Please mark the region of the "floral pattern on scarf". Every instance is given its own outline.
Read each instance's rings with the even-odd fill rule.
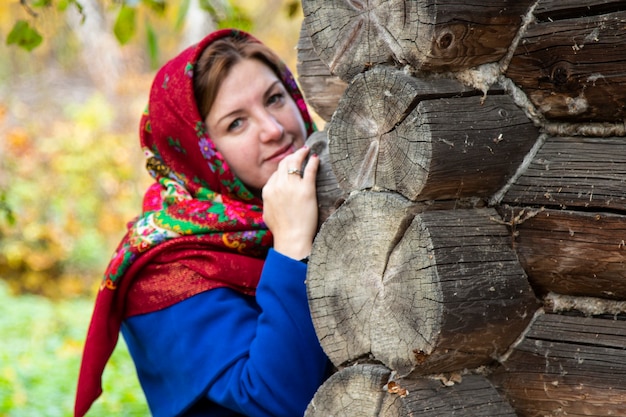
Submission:
[[[243,38],[256,41],[249,35],[237,30],[222,30],[211,35],[194,48],[190,48],[164,66],[157,75],[150,96],[150,104],[142,116],[141,142],[147,159],[147,169],[156,182],[148,194],[152,197],[148,202],[144,197],[144,208],[142,214],[132,223],[126,236],[117,249],[105,273],[101,288],[113,290],[117,287],[116,283],[139,256],[148,250],[171,239],[192,235],[213,245],[257,257],[264,257],[272,243],[272,238],[262,219],[262,204],[232,172],[208,136],[206,127],[199,114],[193,93],[193,69],[195,63],[206,46],[217,39],[227,36]],[[301,112],[307,130],[310,134],[314,128],[302,96],[292,75],[285,65],[282,80]],[[156,189],[160,190],[160,199],[155,196]]]

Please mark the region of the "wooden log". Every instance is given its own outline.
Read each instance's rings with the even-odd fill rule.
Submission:
[[[506,191],[500,202],[514,206],[541,206],[559,208],[577,208],[589,210],[622,211],[626,208],[626,164],[625,139],[617,137],[605,138],[560,137],[548,137],[521,174]]]
[[[329,378],[318,391],[305,412],[305,417],[326,417],[330,416],[341,417],[406,417],[418,415],[424,417],[458,416],[491,417],[515,417],[514,410],[485,377],[478,375],[467,375],[459,378],[458,383],[450,383],[446,385],[436,378],[402,379],[394,379],[392,372],[383,366],[374,364],[363,364],[345,368]]]
[[[540,0],[532,11],[535,18],[541,21],[556,20],[561,20],[569,18],[577,18],[585,16],[590,16],[604,14],[623,9],[625,4],[624,0],[569,0],[565,1],[561,0]]]
[[[619,214],[562,210],[526,208],[507,210],[501,212],[511,229],[514,239],[514,247],[533,287],[537,294],[542,295],[552,292],[568,295],[596,297],[626,300],[626,216]]]
[[[330,74],[328,67],[320,60],[318,55],[314,51],[310,36],[302,24],[299,40],[297,47],[297,67],[298,81],[307,103],[315,112],[319,116],[325,121],[329,122],[337,106],[338,102],[341,96],[347,87],[347,83],[342,80],[338,77]]]
[[[352,195],[325,221],[315,240],[308,271],[307,284],[311,314],[320,343],[336,367],[345,366],[362,357],[372,357],[403,376],[469,369],[490,363],[496,356],[506,351],[526,326],[537,306],[537,302],[516,256],[510,247],[510,234],[504,226],[491,220],[497,213],[491,209],[446,210],[424,211],[424,206],[407,200],[396,193],[378,192],[360,192]]]
[[[507,95],[483,95],[452,80],[444,79],[424,80],[388,67],[377,67],[356,77],[346,90],[331,121],[327,127],[331,162],[341,187],[348,191],[368,189],[382,189],[399,192],[411,200],[454,199],[469,197],[487,197],[503,186],[509,177],[513,175],[539,136],[538,130]]]
[[[329,68],[331,73],[348,82],[357,74],[377,64],[408,65],[420,71],[456,71],[499,60],[505,55],[532,1],[528,0],[491,0],[476,2],[459,2],[439,0],[423,1],[383,0],[303,0],[304,22],[316,52]]]
[[[364,365],[355,365],[344,369],[332,375],[318,390],[306,409],[304,417],[325,417],[329,416],[342,417],[361,416],[365,417],[381,415],[379,405],[384,399],[388,395],[383,388],[389,380],[391,371],[381,365],[368,364]]]
[[[343,202],[348,197],[339,185],[330,163],[327,135],[325,131],[313,132],[306,141],[306,145],[310,147],[312,153],[317,154],[320,160],[316,180],[316,189],[318,209],[318,230],[322,224]]]
[[[622,316],[619,320],[549,314],[539,315],[505,361],[502,368],[490,378],[502,390],[520,417],[566,416],[626,416],[626,323]]]
[[[623,23],[626,18],[623,1],[584,2],[580,0],[564,2],[548,1],[539,1],[534,13],[536,21],[528,26],[514,53],[505,75],[521,88],[540,112],[548,119],[575,122],[622,122],[626,116],[626,75],[623,70],[626,60],[626,33],[623,29]]]

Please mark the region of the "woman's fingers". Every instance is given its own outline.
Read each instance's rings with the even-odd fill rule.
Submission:
[[[304,168],[304,177],[310,181],[316,182],[315,181],[320,162],[317,154],[307,155],[308,159]]]
[[[284,159],[279,163],[279,170],[281,167],[281,165],[286,167],[287,171],[291,176],[297,174],[302,177],[304,172],[303,170],[303,166],[309,152],[309,148],[305,146],[299,149],[295,152]]]
[[[286,255],[296,258],[308,255],[310,250],[317,223],[317,204],[315,186],[315,178],[319,163],[319,158],[312,155],[304,168],[302,166],[309,153],[309,148],[302,148],[286,158],[279,164],[277,170],[263,189],[264,209],[264,218],[267,225],[274,235],[274,249]]]

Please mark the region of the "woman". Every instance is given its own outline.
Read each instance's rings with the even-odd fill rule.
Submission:
[[[310,252],[317,222],[315,179],[319,161],[314,154],[302,170],[309,151],[303,144],[313,127],[301,95],[289,71],[271,51],[249,35],[235,30],[217,31],[170,61],[158,72],[151,90],[148,108],[141,121],[141,144],[146,154],[148,170],[156,181],[145,194],[143,212],[130,226],[106,272],[97,300],[87,337],[78,386],[75,415],[83,416],[101,392],[101,374],[116,342],[121,327],[153,416],[301,416],[313,395],[326,376],[328,361],[318,342],[310,318],[305,288],[306,258]]]

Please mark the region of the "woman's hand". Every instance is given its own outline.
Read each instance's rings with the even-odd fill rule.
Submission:
[[[264,206],[263,218],[274,237],[274,249],[284,255],[296,259],[302,259],[310,254],[313,240],[316,231],[318,212],[316,190],[316,176],[319,165],[319,157],[312,154],[301,176],[299,172],[306,157],[310,151],[308,147],[303,147],[281,161],[278,166],[277,170],[269,179],[262,191]]]

